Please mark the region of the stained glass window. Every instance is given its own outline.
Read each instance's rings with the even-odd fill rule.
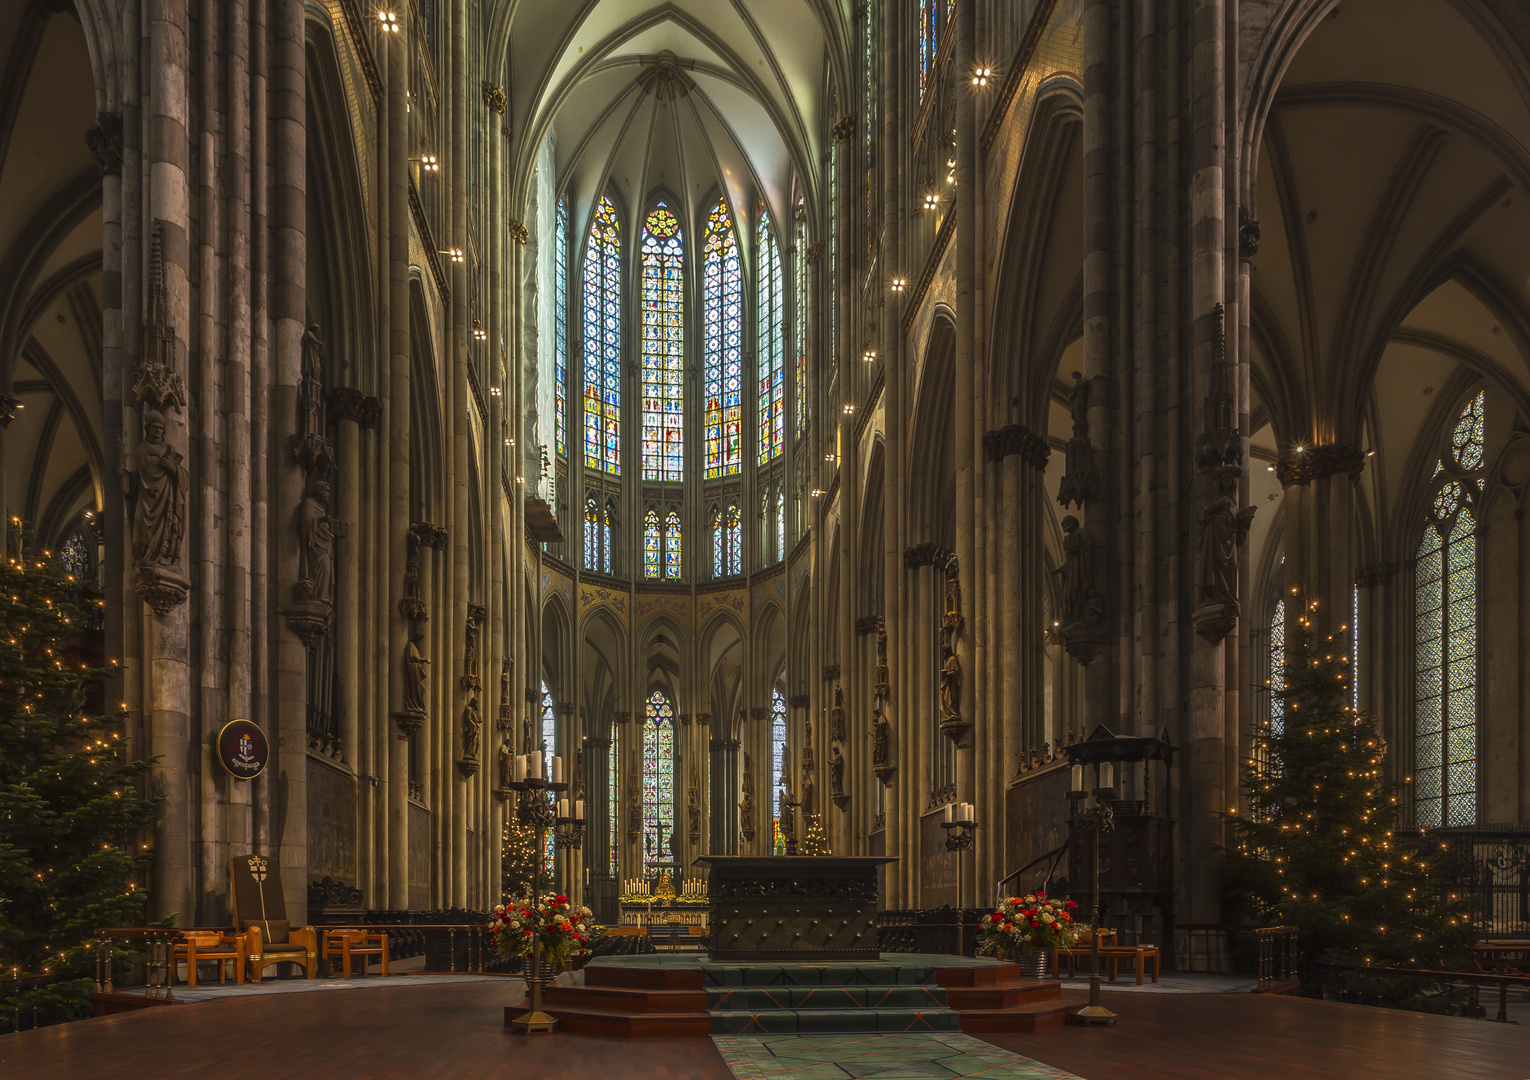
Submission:
[[[683,239],[679,221],[662,201],[649,214],[645,222],[641,252],[642,276],[642,475],[645,480],[680,482],[683,478],[683,370],[684,366],[683,295]]]
[[[880,54],[877,48],[878,32],[881,23],[878,0],[868,0],[865,6],[865,23],[863,29],[863,89],[862,120],[865,161],[864,221],[866,237],[866,250],[868,267],[876,242],[878,199],[878,190],[876,145],[879,134],[879,68]]]
[[[585,552],[585,567],[604,573],[612,573],[610,559],[611,554],[609,517],[602,514],[596,499],[592,496],[586,499],[584,514]]]
[[[796,437],[801,438],[805,435],[810,417],[810,401],[808,391],[808,350],[810,313],[807,282],[808,275],[806,218],[804,201],[800,197],[797,203],[793,257],[794,297],[793,319],[796,353],[795,361]]]
[[[555,412],[555,439],[556,453],[560,456],[567,452],[567,405],[566,401],[567,373],[567,359],[568,225],[569,217],[567,196],[560,198],[557,206],[555,236],[555,361],[554,384]]]
[[[584,434],[585,432],[585,467],[620,474],[621,334],[620,246],[619,225],[614,204],[606,197],[597,205],[587,244],[583,274]]]
[[[714,510],[710,522],[713,544],[713,573],[717,578],[741,573],[741,514],[736,503],[723,510]]]
[[[937,5],[936,0],[920,0],[919,37],[918,48],[920,83],[921,94],[928,87],[933,71],[934,63],[938,48]]]
[[[768,210],[762,204],[759,209],[757,234],[759,258],[757,300],[757,352],[759,431],[759,464],[766,464],[782,453],[784,446],[784,342],[782,336],[783,282],[781,257]]]
[[[672,510],[666,515],[664,533],[664,578],[669,579],[679,579],[681,575],[681,526],[678,511]]]
[[[650,508],[644,517],[644,576],[653,579],[661,577],[662,536],[660,531],[658,511]]]
[[[785,558],[786,552],[786,521],[784,513],[784,490],[778,489],[776,494],[775,509],[777,536],[777,557],[778,561]]]
[[[721,198],[708,217],[703,247],[703,349],[705,370],[704,455],[705,476],[711,478],[740,473],[742,462],[742,272],[738,243],[725,202]]]
[[[620,740],[621,726],[613,723],[610,744],[608,764],[608,818],[610,862],[612,878],[618,881],[619,857],[620,785]]]
[[[91,576],[91,548],[80,533],[75,533],[66,540],[60,555],[61,563],[66,574],[78,581],[87,581]]]
[[[837,277],[840,231],[840,180],[838,166],[839,154],[831,150],[828,156],[828,180],[829,198],[828,229],[828,296],[827,309],[829,321],[828,364],[827,385],[833,384],[839,358]]]
[[[668,697],[661,691],[655,690],[648,699],[643,734],[642,776],[643,780],[644,860],[645,876],[654,876],[658,871],[658,864],[672,862],[674,854],[671,844],[674,799],[673,792],[674,755],[673,710]]]
[[[1269,730],[1272,737],[1280,735],[1283,731],[1285,681],[1284,677],[1286,616],[1285,601],[1283,597],[1276,604],[1271,617],[1269,632],[1269,691],[1270,709]]]
[[[1440,484],[1440,468],[1435,469],[1438,486],[1416,555],[1415,736],[1415,820],[1420,827],[1462,827],[1476,824],[1477,718],[1477,557],[1473,497],[1480,485],[1484,454],[1484,394],[1480,393],[1465,405],[1452,433],[1451,450],[1454,467]]]
[[[555,708],[551,693],[545,681],[541,685],[542,723],[541,730],[544,778],[550,780],[552,776],[552,759],[555,753],[556,741],[556,731]],[[549,830],[543,851],[547,866],[553,866],[556,852],[554,830]]]
[[[771,757],[773,782],[771,804],[773,839],[781,840],[779,813],[780,800],[779,793],[789,787],[787,748],[786,702],[780,688],[776,687],[773,692],[771,710]],[[778,850],[782,845],[778,843],[772,846]]]
[[[1350,673],[1352,697],[1352,707],[1359,712],[1360,620],[1360,594],[1358,585],[1352,588],[1352,606],[1349,635],[1350,655]]]

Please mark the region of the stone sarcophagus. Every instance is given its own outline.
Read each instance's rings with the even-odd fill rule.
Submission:
[[[878,902],[877,869],[896,857],[745,856],[704,856],[695,861],[709,868],[710,926],[710,960],[721,962],[774,962],[877,959],[876,917]]]

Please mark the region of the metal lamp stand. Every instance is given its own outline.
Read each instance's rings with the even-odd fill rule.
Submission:
[[[1096,804],[1087,808],[1078,804],[1090,794],[1085,791],[1070,791],[1067,796],[1075,802],[1073,819],[1075,827],[1092,835],[1092,905],[1091,954],[1090,1003],[1071,1017],[1071,1023],[1086,1025],[1110,1025],[1116,1023],[1116,1015],[1102,1005],[1101,994],[1100,927],[1101,916],[1100,895],[1100,846],[1102,835],[1113,830],[1113,814],[1111,806],[1116,789],[1096,787],[1093,792]]]
[[[956,953],[965,955],[962,938],[964,930],[961,913],[963,909],[961,904],[962,878],[962,852],[971,850],[975,842],[976,821],[967,820],[940,821],[941,828],[948,830],[944,840],[946,850],[957,853],[958,866],[956,915],[957,923]]]
[[[567,783],[553,783],[537,778],[529,777],[523,781],[513,782],[508,786],[519,793],[516,814],[520,824],[534,826],[538,854],[533,879],[532,908],[536,906],[541,898],[543,853],[547,828],[558,823],[553,808],[544,792],[560,792],[567,789]],[[532,950],[525,979],[529,1010],[511,1021],[508,1026],[513,1030],[525,1034],[555,1031],[559,1021],[543,1011],[543,991],[547,981],[541,966],[540,933],[534,932]]]

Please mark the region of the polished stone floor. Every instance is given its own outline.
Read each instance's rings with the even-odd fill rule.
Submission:
[[[713,1036],[713,1040],[737,1080],[871,1080],[955,1080],[959,1078],[982,1078],[986,1080],[1061,1080],[1075,1076],[967,1035],[937,1032],[897,1034],[805,1036],[778,1035],[750,1036]]]

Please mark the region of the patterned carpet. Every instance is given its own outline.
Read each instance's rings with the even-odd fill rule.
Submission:
[[[924,1080],[955,1080],[959,1078],[983,1078],[987,1080],[1080,1080],[1075,1076],[965,1035],[953,1033],[803,1036],[780,1035],[752,1036],[713,1036],[714,1042],[737,1080]]]

